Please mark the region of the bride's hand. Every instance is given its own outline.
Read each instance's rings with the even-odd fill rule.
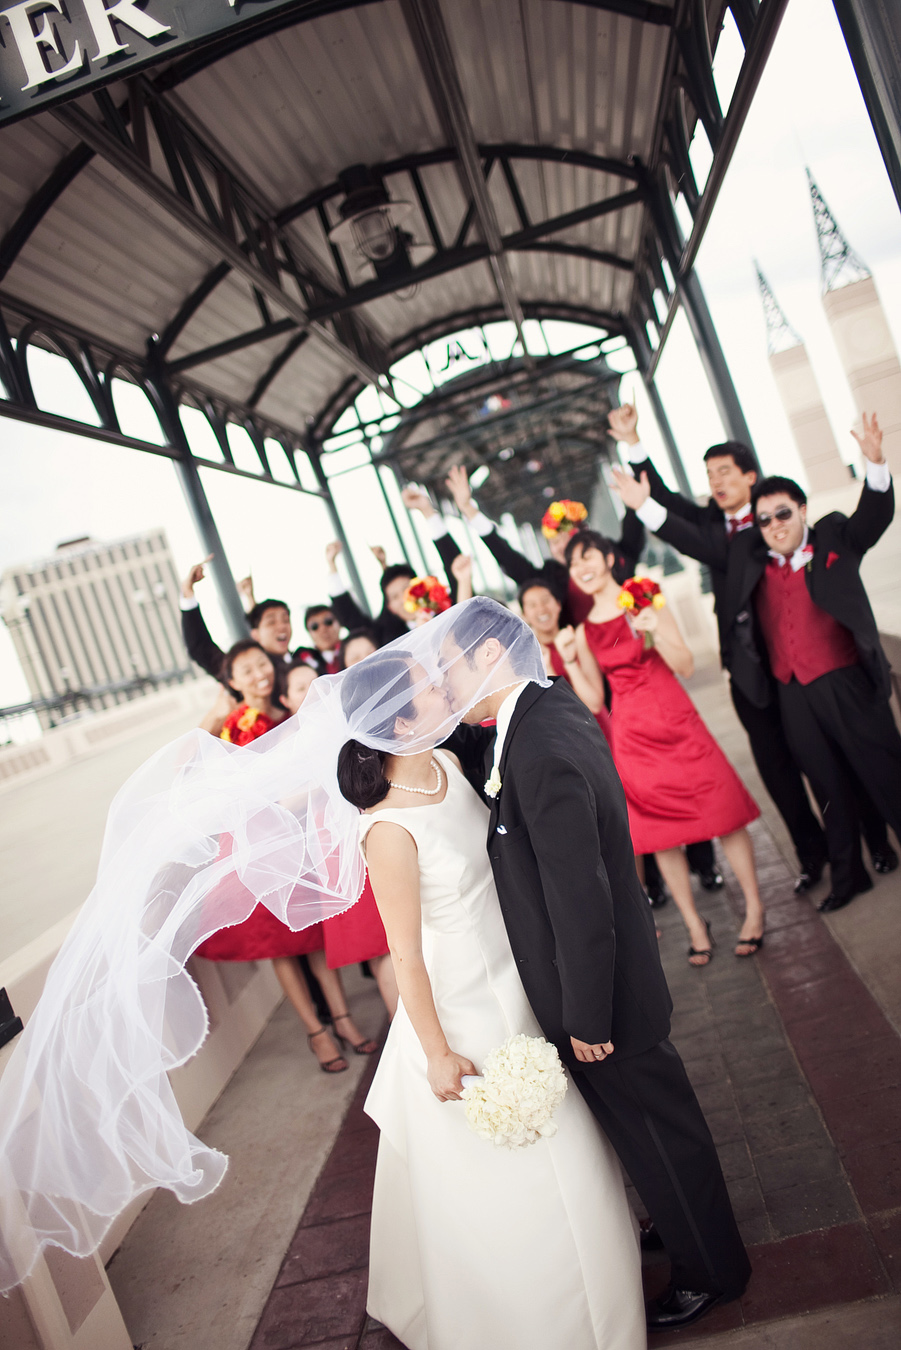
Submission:
[[[477,1070],[469,1059],[448,1050],[444,1054],[429,1058],[427,1076],[432,1091],[439,1101],[460,1100],[460,1095],[463,1090],[461,1080],[462,1075],[477,1075]]]

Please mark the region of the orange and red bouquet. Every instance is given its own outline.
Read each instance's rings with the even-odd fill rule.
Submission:
[[[661,609],[666,603],[659,584],[650,578],[635,576],[624,582],[617,601],[618,605],[628,613],[641,611],[648,608]],[[651,632],[644,632],[644,645],[646,649],[654,646]]]
[[[541,526],[544,536],[549,539],[553,538],[561,532],[565,533],[576,528],[587,519],[588,513],[583,503],[567,499],[562,499],[551,503],[542,519]]]
[[[403,602],[405,611],[412,615],[427,613],[433,616],[450,608],[451,600],[448,590],[435,576],[415,577],[406,590]]]

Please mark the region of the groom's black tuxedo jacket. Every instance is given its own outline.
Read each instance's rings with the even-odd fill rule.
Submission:
[[[591,1044],[612,1041],[618,1059],[650,1049],[668,1036],[672,1004],[660,962],[652,912],[636,874],[625,797],[606,742],[593,716],[562,678],[546,689],[530,683],[517,700],[499,764],[503,787],[491,807],[488,847],[503,916],[522,982],[538,1022],[571,1067],[580,1067],[571,1050],[570,1035]],[[448,746],[468,761],[470,781],[487,777],[494,754],[483,735],[477,764],[473,755],[479,736],[454,738]]]

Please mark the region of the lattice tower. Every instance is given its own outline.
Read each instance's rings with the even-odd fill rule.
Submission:
[[[844,286],[871,277],[870,270],[848,243],[837,224],[808,168],[806,171],[810,190],[821,258],[823,294]]]
[[[802,338],[791,325],[774,295],[756,260],[754,264],[766,321],[768,354],[772,355],[803,344]]]

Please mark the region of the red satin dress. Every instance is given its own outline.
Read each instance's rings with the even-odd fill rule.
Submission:
[[[640,855],[664,850],[729,834],[759,817],[759,810],[705,725],[683,687],[655,649],[645,649],[643,635],[635,633],[624,615],[602,623],[585,622],[587,641],[612,690],[613,757],[625,789],[634,851]]]
[[[386,935],[367,873],[363,890],[359,900],[347,910],[324,921],[321,926],[324,939],[327,965],[331,970],[388,955],[389,949]]]
[[[552,667],[555,674],[564,678],[572,685],[562,657],[554,644],[550,644],[548,648]],[[594,714],[600,728],[612,750],[612,729],[611,718],[606,708],[602,707],[600,711]]]
[[[209,960],[220,961],[247,961],[304,955],[323,949],[323,924],[317,923],[298,932],[293,931],[273,914],[264,904],[259,903],[242,923],[218,931],[201,943],[194,954]],[[219,737],[238,745],[245,745],[272,729],[277,723],[257,709],[243,704],[227,718]],[[230,836],[221,836],[219,856],[227,856],[231,851],[233,842]],[[208,897],[214,902],[215,891]]]

